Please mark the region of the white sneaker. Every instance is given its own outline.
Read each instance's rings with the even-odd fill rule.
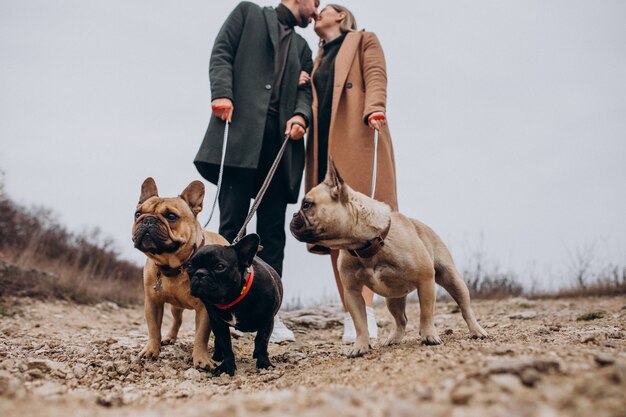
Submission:
[[[341,340],[345,343],[353,343],[356,339],[356,330],[351,316],[348,312],[344,312],[344,332]],[[370,340],[377,340],[378,336],[378,329],[373,308],[371,307],[366,307],[366,318],[368,327],[368,331]]]
[[[274,324],[273,331],[270,338],[270,342],[274,343],[278,343],[286,341],[295,342],[295,337],[293,332],[285,326],[285,325],[277,314],[274,318]]]

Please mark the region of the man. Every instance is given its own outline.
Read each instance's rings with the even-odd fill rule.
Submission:
[[[219,233],[232,242],[245,221],[251,201],[261,186],[286,134],[290,139],[278,169],[257,211],[257,232],[264,250],[258,255],[282,276],[285,240],[285,216],[287,203],[296,203],[304,168],[304,144],[302,140],[311,117],[311,89],[309,83],[298,86],[300,71],[310,73],[312,69],[312,53],[305,40],[294,31],[294,26],[306,27],[317,15],[320,0],[283,0],[276,8],[268,7],[263,8],[251,2],[241,2],[229,16],[218,34],[212,51],[209,72],[213,112],[206,135],[194,162],[201,175],[211,182],[217,183],[226,120],[230,123],[222,186],[219,197],[220,217]],[[277,317],[271,341],[294,340],[293,334]]]

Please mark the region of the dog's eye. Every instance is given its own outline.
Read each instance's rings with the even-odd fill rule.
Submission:
[[[172,213],[167,213],[166,216],[167,220],[171,222],[175,221],[179,218],[178,217],[176,214]]]
[[[302,208],[303,210],[307,210],[311,208],[313,205],[313,203],[309,201],[305,200],[302,203]]]
[[[135,217],[136,219],[140,217],[142,213],[140,211],[136,211],[135,213]]]
[[[225,265],[221,263],[217,263],[214,267],[214,270],[217,272],[222,272],[226,269]]]

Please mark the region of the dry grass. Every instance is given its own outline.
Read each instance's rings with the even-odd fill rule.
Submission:
[[[49,210],[42,208],[28,208],[17,204],[0,194],[0,210],[3,214],[0,218],[0,296],[14,295],[41,298],[58,298],[71,300],[81,303],[111,301],[124,305],[140,302],[142,298],[142,272],[140,267],[119,258],[119,254],[113,249],[111,240],[103,239],[97,230],[90,233],[78,234],[72,233],[57,222]]]

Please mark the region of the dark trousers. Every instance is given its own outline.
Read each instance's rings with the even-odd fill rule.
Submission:
[[[222,181],[222,188],[219,196],[220,218],[220,224],[219,233],[230,242],[235,238],[244,222],[250,207],[251,199],[255,196],[265,179],[268,171],[272,164],[281,146],[283,137],[278,124],[278,117],[268,113],[265,129],[262,149],[257,170],[230,168],[225,169]],[[287,203],[287,192],[284,178],[279,166],[266,192],[256,213],[257,221],[257,233],[260,237],[263,249],[258,256],[271,266],[282,276],[282,271],[286,238],[285,227],[285,218]]]

